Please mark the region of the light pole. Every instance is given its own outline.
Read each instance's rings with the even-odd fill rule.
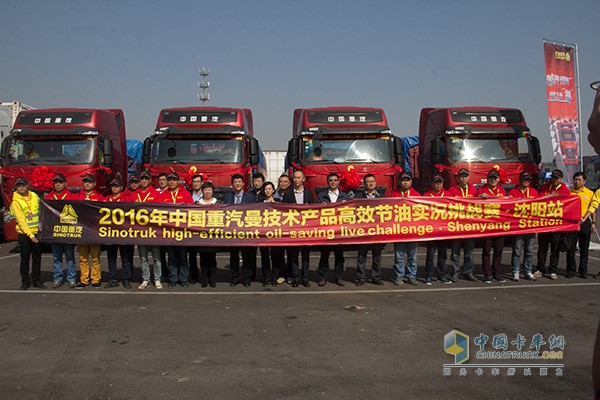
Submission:
[[[203,67],[198,71],[201,77],[201,81],[197,83],[201,91],[198,94],[198,98],[202,105],[210,100],[210,95],[207,90],[210,86],[210,82],[205,80],[210,73],[210,69]]]

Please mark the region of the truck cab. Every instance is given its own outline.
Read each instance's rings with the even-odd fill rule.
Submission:
[[[520,110],[507,108],[481,107],[464,107],[460,108],[424,108],[421,112],[419,131],[419,170],[418,177],[415,181],[417,189],[423,190],[428,187],[434,173],[442,171],[446,187],[452,186],[455,180],[455,175],[460,168],[467,168],[470,172],[470,183],[480,186],[486,183],[487,173],[493,168],[498,167],[505,171],[508,179],[505,185],[507,189],[517,184],[520,171],[528,171],[536,183],[540,171],[541,153],[538,139],[532,135]]]
[[[378,190],[382,195],[390,195],[397,186],[399,170],[398,165],[402,165],[402,153],[401,142],[391,134],[384,111],[379,108],[351,107],[329,107],[323,108],[295,109],[294,114],[292,132],[292,138],[289,142],[286,161],[290,175],[297,170],[303,171],[306,177],[305,185],[316,193],[327,189],[327,175],[335,171],[341,178],[351,165],[361,180],[367,174],[376,175]]]
[[[157,173],[176,171],[181,178],[186,175],[190,168],[194,167],[215,185],[215,197],[222,199],[225,193],[231,191],[231,176],[236,173],[244,175],[249,190],[252,183],[250,178],[253,170],[266,170],[257,139],[253,136],[253,122],[251,109],[211,107],[164,108],[159,115],[154,134],[144,140],[143,153],[143,164],[148,165],[156,184]]]
[[[6,205],[11,205],[15,177],[24,176],[31,182],[33,177],[39,183],[41,171],[51,171],[46,177],[46,182],[59,172],[66,176],[68,189],[78,191],[81,185],[81,177],[89,173],[95,176],[97,183],[96,189],[103,194],[108,192],[108,183],[113,179],[123,179],[126,175],[126,136],[124,116],[122,110],[108,110],[64,108],[60,109],[30,110],[19,113],[12,130],[3,142],[0,152],[0,161],[3,169],[2,196]],[[5,237],[9,240],[17,239],[13,228],[5,226]],[[41,194],[50,188],[34,186],[30,188]],[[5,212],[5,220],[10,222],[10,218]]]

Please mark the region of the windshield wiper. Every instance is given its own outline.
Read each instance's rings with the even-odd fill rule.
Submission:
[[[332,159],[323,159],[321,160],[312,160],[309,162],[314,163],[326,163],[339,164],[341,163]]]
[[[199,159],[195,162],[206,163],[214,163],[225,164],[228,163],[220,159]]]
[[[376,163],[381,161],[377,161],[371,158],[357,158],[355,159],[346,159],[345,162],[363,162]]]

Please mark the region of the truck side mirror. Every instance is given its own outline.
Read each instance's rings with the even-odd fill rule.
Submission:
[[[105,140],[104,138],[104,160],[103,164],[106,165],[112,165],[113,161],[113,144],[111,139],[106,138]]]
[[[404,155],[403,143],[400,138],[393,136],[394,155],[396,162],[396,164],[404,168],[404,162],[405,164]]]
[[[143,143],[143,145],[142,164],[149,164],[150,162],[151,150],[152,146],[152,142],[150,138],[146,138]]]
[[[440,138],[436,138],[432,140],[431,145],[431,163],[435,165],[437,164],[441,164],[443,162],[441,154],[441,146],[442,146]]]
[[[536,164],[540,164],[542,160],[541,151],[539,141],[540,140],[536,137],[531,137],[533,156]]]
[[[10,150],[9,141],[5,141],[1,143],[3,144],[2,145],[0,153],[0,164],[3,165],[5,164],[6,160],[10,159],[9,158],[9,154]]]
[[[260,158],[260,150],[258,142],[259,141],[255,138],[251,138],[250,141],[250,164],[251,166],[255,166],[259,164]]]
[[[297,150],[296,143],[294,139],[290,139],[288,143],[288,148],[286,156],[287,160],[287,164],[290,166],[295,162],[297,161],[298,155]]]

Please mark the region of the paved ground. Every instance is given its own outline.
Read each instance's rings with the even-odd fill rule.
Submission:
[[[563,279],[488,285],[479,282],[397,288],[387,281],[384,287],[347,285],[291,289],[288,285],[265,289],[256,283],[250,288],[229,288],[225,271],[226,257],[219,257],[219,283],[216,289],[183,288],[139,291],[120,288],[76,291],[67,288],[19,291],[18,255],[8,253],[13,244],[0,244],[0,301],[4,312],[0,316],[1,342],[0,399],[46,399],[81,398],[99,399],[170,398],[319,399],[381,398],[466,399],[478,398],[525,399],[591,399],[591,355],[599,313],[600,280]],[[506,376],[507,368],[500,368],[500,376],[493,376],[489,367],[478,377],[475,368],[467,368],[467,376],[460,376],[460,370],[453,367],[451,376],[443,375],[443,365],[453,363],[453,357],[443,351],[443,336],[455,328],[471,337],[471,358],[468,363],[476,363],[473,338],[483,332],[490,337],[505,332],[511,341],[520,333],[529,340],[539,332],[547,342],[551,334],[565,336],[564,359],[551,362],[564,364],[563,376],[557,376],[555,367],[544,377],[534,368],[531,376],[523,376],[524,368],[517,368],[517,376]],[[44,279],[51,282],[51,254],[43,255]],[[592,251],[590,273],[600,272],[600,251]],[[392,279],[390,245],[384,258],[385,278]],[[355,255],[347,254],[348,281],[354,277]],[[504,261],[506,271],[510,249],[505,250]],[[419,266],[423,265],[424,249],[420,249]],[[314,257],[311,264],[314,270],[317,261]],[[103,270],[107,267],[103,252]]]

